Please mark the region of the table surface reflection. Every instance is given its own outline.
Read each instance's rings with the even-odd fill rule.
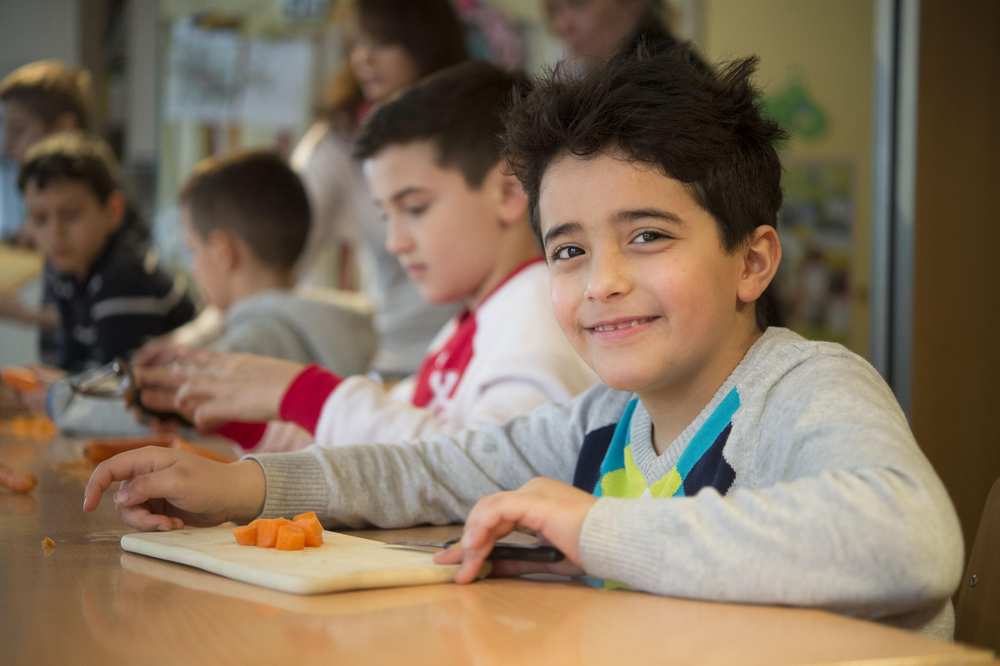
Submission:
[[[82,490],[90,468],[80,457],[82,441],[64,438],[41,441],[0,436],[0,461],[37,474],[40,484],[31,495],[22,496],[0,491],[0,634],[5,655],[0,662],[18,664],[226,664],[285,663],[530,664],[698,663],[707,664],[845,663],[849,662],[926,664],[989,663],[992,657],[985,652],[819,611],[696,602],[629,592],[608,592],[565,581],[487,580],[469,586],[439,585],[340,593],[306,597],[272,591],[120,550],[119,537],[126,532],[107,500],[95,514],[81,513]],[[359,536],[389,540],[409,538],[442,540],[458,533],[459,527],[431,527],[412,530],[357,532]],[[47,555],[40,544],[47,535],[57,543]]]

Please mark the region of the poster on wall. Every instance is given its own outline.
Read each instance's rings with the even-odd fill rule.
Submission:
[[[782,265],[778,275],[779,296],[787,326],[807,337],[846,343],[850,332],[851,288],[850,267],[855,208],[854,167],[849,161],[796,161],[788,164],[784,175],[784,203],[779,220],[783,251]]]
[[[307,115],[312,73],[312,46],[304,39],[267,40],[246,38],[234,31],[201,28],[191,20],[180,20],[173,25],[167,69],[166,98],[166,118],[172,121],[190,121],[217,124],[235,123],[275,127],[297,128],[304,123]]]

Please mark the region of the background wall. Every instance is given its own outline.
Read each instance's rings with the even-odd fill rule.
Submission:
[[[958,510],[970,546],[989,487],[1000,475],[1000,422],[996,411],[1000,402],[1000,284],[997,273],[1000,231],[996,200],[1000,176],[1000,131],[997,120],[1000,109],[1000,4],[994,0],[967,0],[958,5],[947,0],[921,1],[917,125],[917,152],[912,381],[912,426],[917,438],[945,481]]]
[[[868,350],[868,290],[871,260],[872,154],[872,112],[874,56],[874,3],[870,0],[752,0],[703,0],[701,21],[703,37],[700,46],[711,63],[756,54],[761,58],[756,80],[767,96],[777,95],[795,81],[800,81],[812,100],[826,115],[826,133],[811,140],[794,135],[781,151],[784,164],[806,161],[839,162],[852,166],[853,231],[849,263],[851,287],[847,345],[864,356]]]

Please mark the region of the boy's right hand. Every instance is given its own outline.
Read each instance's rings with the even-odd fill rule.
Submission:
[[[212,430],[225,423],[235,421],[264,422],[278,418],[282,399],[290,384],[307,367],[303,364],[252,354],[203,351],[182,352],[170,365],[138,367],[132,369],[141,392],[142,405],[157,411],[177,411],[203,431]]]
[[[131,527],[146,531],[179,529],[186,525],[205,526],[219,524],[228,520],[247,522],[261,512],[264,503],[265,483],[263,472],[258,464],[251,460],[228,463],[221,463],[175,449],[152,446],[122,453],[100,463],[93,472],[85,489],[83,511],[92,511],[96,509],[105,490],[115,481],[123,482],[113,498],[122,520]]]

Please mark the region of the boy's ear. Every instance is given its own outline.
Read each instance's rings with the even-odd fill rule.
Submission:
[[[213,229],[204,238],[205,245],[214,264],[228,271],[233,271],[241,265],[243,257],[239,241],[234,234],[224,229]]]
[[[780,264],[782,253],[781,242],[775,227],[768,225],[761,225],[754,230],[747,242],[740,251],[743,258],[737,294],[739,300],[744,303],[752,303],[759,299],[774,278]]]
[[[513,173],[506,161],[501,161],[491,172],[489,178],[496,178],[496,190],[498,197],[501,224],[508,226],[522,223],[527,215],[528,205],[527,196],[520,182]]]
[[[111,229],[116,230],[122,225],[125,216],[127,205],[125,197],[123,193],[119,191],[115,191],[110,194],[106,203],[105,208],[111,219]]]

